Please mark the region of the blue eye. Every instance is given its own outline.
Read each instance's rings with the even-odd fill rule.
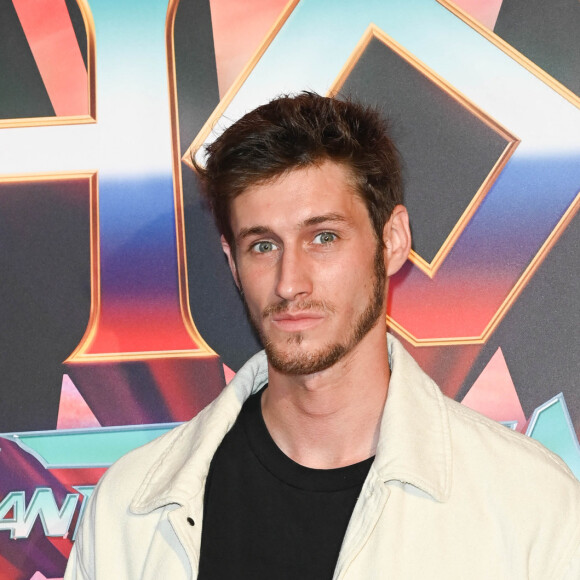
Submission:
[[[319,244],[329,244],[333,242],[337,239],[337,235],[331,232],[321,232],[320,234],[316,235],[314,239],[314,243]]]
[[[277,249],[277,245],[272,242],[268,241],[260,241],[262,242],[258,242],[252,246],[252,248],[255,252],[260,253],[267,253]]]

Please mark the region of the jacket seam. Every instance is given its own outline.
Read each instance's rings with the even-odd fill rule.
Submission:
[[[83,578],[90,579],[91,577],[88,573],[84,564],[81,558],[78,558],[78,562],[81,569],[82,575],[83,573]]]
[[[456,407],[448,406],[449,410],[455,414],[460,416],[468,420],[481,425],[492,431],[508,441],[516,443],[521,447],[526,449],[530,447],[541,452],[544,457],[548,459],[554,464],[558,466],[560,472],[566,475],[574,482],[578,481],[570,471],[566,468],[564,463],[554,454],[534,439],[526,435],[520,434],[523,437],[515,436],[513,432],[506,427],[494,422],[490,419],[480,418],[468,412],[464,412],[460,407]]]

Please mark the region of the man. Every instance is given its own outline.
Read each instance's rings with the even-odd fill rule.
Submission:
[[[108,471],[93,494],[64,578],[319,579],[580,579],[580,485],[561,460],[536,443],[444,397],[394,338],[386,335],[386,300],[388,280],[406,261],[410,248],[408,217],[402,202],[398,155],[378,114],[359,105],[305,93],[293,98],[282,97],[247,114],[209,146],[206,168],[197,168],[221,233],[224,252],[265,350],[251,359],[214,402],[188,423],[123,458]]]

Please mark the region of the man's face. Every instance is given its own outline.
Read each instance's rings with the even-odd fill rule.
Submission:
[[[249,315],[263,342],[271,365],[280,372],[299,375],[316,373],[330,367],[358,345],[385,314],[384,290],[386,279],[383,246],[376,238],[364,202],[355,192],[347,169],[336,163],[326,162],[321,165],[292,171],[270,182],[250,187],[232,202],[231,218],[236,247],[235,260],[225,245],[233,272],[243,293]]]

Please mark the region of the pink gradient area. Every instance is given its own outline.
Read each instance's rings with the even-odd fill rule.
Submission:
[[[88,428],[101,427],[100,423],[94,415],[86,402],[75,386],[73,382],[67,374],[63,375],[57,425],[57,429]]]
[[[527,421],[503,354],[499,347],[480,375],[474,383],[462,401],[464,405],[485,415],[497,421],[517,421],[517,431],[525,432]]]
[[[397,334],[396,330],[390,329],[403,343],[405,347],[421,367],[441,388],[446,395],[452,398],[456,398],[483,346],[478,344],[462,345],[440,345],[427,347],[415,346],[406,341],[405,337]]]
[[[48,578],[43,574],[41,572],[37,571],[30,579],[31,580],[63,580],[63,578]]]
[[[66,5],[65,0],[12,0],[52,104],[57,116],[87,115],[89,110],[87,73]]]
[[[497,19],[503,0],[453,0],[455,5],[462,9],[472,17],[491,30],[495,27]]]
[[[500,308],[517,280],[518,272],[505,272],[498,268],[493,270],[481,268],[478,272],[471,269],[461,270],[461,263],[448,268],[444,265],[433,279],[429,278],[409,261],[396,275],[392,277],[390,282],[388,312],[392,319],[417,339],[444,340],[481,336]]]
[[[226,386],[232,380],[236,373],[230,368],[226,365],[224,363],[223,366],[225,380]]]
[[[102,308],[95,335],[87,350],[89,354],[138,352],[153,352],[177,350],[200,350],[198,346],[187,329],[179,308],[172,301],[152,300],[146,302],[130,300],[125,297],[114,296],[110,298]]]
[[[282,11],[287,4],[289,0],[245,0],[241,2],[237,0],[210,0],[211,13],[220,99],[222,98],[255,52]]]

